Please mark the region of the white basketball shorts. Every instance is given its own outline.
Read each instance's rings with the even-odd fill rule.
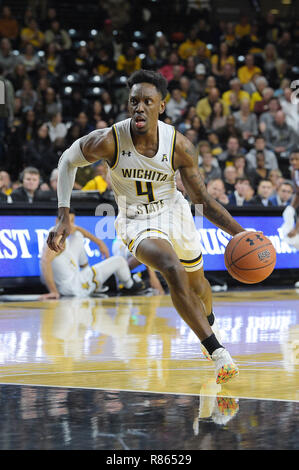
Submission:
[[[200,238],[195,226],[194,221],[188,201],[180,194],[174,203],[161,213],[151,215],[147,218],[139,219],[138,218],[132,219],[123,216],[119,214],[114,225],[118,236],[128,248],[131,253],[135,256],[138,245],[146,238],[161,238],[167,240],[172,246],[182,264],[187,272],[192,272],[202,268],[203,262],[201,248]]]

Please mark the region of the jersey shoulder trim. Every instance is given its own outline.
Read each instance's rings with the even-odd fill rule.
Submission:
[[[116,124],[113,124],[112,129],[112,131],[115,143],[115,153],[114,157],[113,162],[110,166],[111,171],[112,170],[115,169],[118,163],[119,159],[119,140],[115,125]]]
[[[171,153],[170,157],[171,167],[173,171],[174,172],[175,172],[174,163],[175,146],[176,140],[176,130],[177,129],[173,128],[173,132],[171,148]]]

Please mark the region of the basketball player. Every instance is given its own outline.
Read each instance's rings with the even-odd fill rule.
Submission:
[[[74,184],[77,167],[83,167],[103,158],[107,161],[119,213],[115,223],[116,231],[133,255],[142,263],[160,272],[167,282],[173,303],[177,311],[198,337],[207,356],[215,362],[216,383],[225,383],[239,373],[229,353],[220,342],[212,309],[211,287],[204,275],[199,235],[195,227],[193,217],[188,203],[176,188],[175,181],[175,171],[179,170],[185,188],[192,202],[202,205],[204,215],[216,225],[228,233],[234,235],[244,230],[230,215],[226,210],[209,195],[199,173],[197,152],[191,142],[171,126],[159,120],[159,115],[165,111],[165,99],[167,92],[167,82],[159,73],[141,70],[131,75],[128,80],[129,93],[128,110],[131,117],[118,123],[107,129],[96,130],[74,142],[62,155],[59,162],[58,196],[59,216],[58,224],[49,234],[47,242],[50,249],[58,253],[70,231],[69,210],[71,192]]]
[[[292,178],[294,182],[295,190],[295,195],[290,205],[286,207],[283,213],[284,224],[282,225],[281,229],[285,237],[284,240],[290,245],[294,247],[299,251],[299,217],[294,227],[296,215],[296,210],[299,206],[299,149],[295,149],[291,154],[289,158],[291,167]]]
[[[132,295],[142,288],[143,282],[137,283],[132,279],[128,264],[124,258],[120,256],[115,256],[109,257],[109,251],[104,242],[98,239],[85,229],[74,224],[74,215],[71,211],[69,215],[70,223],[70,234],[65,240],[59,252],[53,251],[45,244],[41,258],[41,279],[50,292],[41,296],[41,300],[52,299],[57,299],[61,296],[87,297],[95,293],[100,292],[104,283],[111,275],[115,274],[118,280],[124,285],[121,294]],[[84,247],[84,236],[97,244],[103,256],[108,259],[89,267],[88,259]]]

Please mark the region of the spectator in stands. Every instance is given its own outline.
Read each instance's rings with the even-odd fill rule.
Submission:
[[[100,161],[95,167],[94,165],[94,178],[90,180],[83,186],[82,191],[97,191],[102,194],[103,193],[107,190],[108,186],[106,181],[107,173],[107,169],[106,165],[104,161]]]
[[[255,91],[252,92],[250,105],[251,111],[254,111],[255,107],[255,104],[260,101],[263,100],[263,90],[268,87],[268,83],[267,79],[263,76],[261,76],[257,75],[254,80],[253,83],[254,83]]]
[[[235,166],[231,165],[224,167],[223,176],[223,180],[225,187],[225,191],[228,195],[234,192],[237,178],[237,171]]]
[[[226,146],[227,147],[225,151],[218,156],[218,160],[220,164],[224,167],[228,164],[233,164],[233,158],[241,154],[243,150],[242,149],[240,145],[240,141],[236,137],[232,136],[228,138]]]
[[[273,187],[273,195],[277,194],[277,190],[281,183],[285,181],[285,179],[282,174],[281,170],[277,169],[273,169],[275,170],[270,170],[268,178],[269,179],[271,180]]]
[[[70,66],[71,70],[75,73],[79,74],[83,77],[88,77],[92,69],[92,58],[87,47],[84,45],[80,45],[76,50],[74,55],[72,56],[72,60]]]
[[[1,18],[0,16],[0,36],[12,40],[16,41],[19,31],[19,26],[18,22],[12,15],[11,8],[8,6],[3,6]]]
[[[216,88],[211,88],[207,97],[205,97],[199,100],[196,106],[196,110],[197,114],[201,119],[205,126],[209,118],[212,113],[214,104],[218,101],[222,103],[224,111],[224,115],[228,115],[228,111],[227,107],[220,98],[219,95],[219,90]]]
[[[58,20],[58,16],[56,8],[49,6],[46,13],[46,17],[42,20],[41,25],[41,27],[42,31],[46,31],[51,28],[51,24],[54,20]]]
[[[241,84],[240,79],[236,77],[232,79],[229,81],[230,88],[228,91],[224,92],[222,96],[222,100],[226,103],[227,107],[231,109],[233,111],[239,110],[240,108],[240,104],[243,99],[250,99],[250,94],[245,91],[241,89]]]
[[[242,137],[241,131],[236,127],[235,117],[233,115],[230,115],[226,116],[226,122],[224,126],[218,128],[217,131],[219,138],[221,144],[226,144],[229,138],[230,137],[234,137],[241,141]]]
[[[23,87],[16,92],[16,97],[20,98],[22,102],[22,107],[23,111],[24,111],[29,108],[34,108],[38,98],[37,93],[33,88],[32,81],[29,79],[24,79],[22,86]]]
[[[66,125],[62,122],[62,116],[60,112],[53,114],[50,121],[47,124],[49,131],[49,137],[52,143],[53,143],[59,138],[63,138],[65,137],[67,133],[67,129]]]
[[[271,87],[276,85],[277,79],[277,73],[276,66],[278,58],[277,51],[275,46],[273,43],[268,43],[265,47],[263,55],[262,53],[263,61],[263,67],[264,75],[267,79]]]
[[[280,101],[281,108],[285,114],[286,118],[286,122],[299,136],[299,103],[298,99],[296,100],[292,100],[292,95],[293,91],[291,88],[287,87],[284,90],[284,95],[280,98],[279,102]]]
[[[221,42],[219,48],[219,50],[218,54],[214,54],[211,58],[212,69],[212,73],[217,76],[222,75],[225,64],[230,63],[233,67],[234,69],[235,65],[235,60],[233,56],[229,54],[229,48],[226,42]]]
[[[221,178],[221,171],[218,165],[218,167],[217,167],[212,164],[213,158],[213,156],[211,152],[205,152],[202,156],[202,162],[199,166],[200,172],[205,183],[206,184],[210,179]]]
[[[24,79],[29,78],[27,74],[26,70],[23,64],[17,64],[12,74],[9,74],[8,77],[12,84],[15,91],[16,91],[22,88],[22,86]]]
[[[110,93],[106,90],[104,90],[101,95],[101,99],[103,107],[103,119],[108,122],[109,125],[112,125],[115,121],[115,119],[118,113],[118,108],[117,104],[113,101]]]
[[[104,114],[102,102],[100,100],[96,99],[90,106],[90,108],[87,113],[89,121],[90,121],[91,125],[95,128],[97,122],[104,119]]]
[[[212,152],[213,156],[217,156],[222,153],[223,153],[224,149],[222,145],[220,143],[219,138],[217,132],[213,131],[209,131],[207,135],[208,141],[210,145],[211,149],[211,154]]]
[[[62,112],[62,105],[59,98],[54,89],[54,88],[50,87],[46,90],[45,99],[44,110],[46,119],[51,119],[51,116],[55,114],[55,113]]]
[[[189,105],[191,106],[188,106],[181,120],[177,125],[177,130],[183,134],[185,134],[186,131],[192,127],[192,120],[195,115],[196,117],[196,111],[195,106]]]
[[[265,139],[263,135],[257,135],[255,141],[254,148],[250,150],[250,151],[246,156],[247,161],[252,168],[257,168],[257,161],[256,156],[258,151],[259,151],[263,152],[265,160],[265,168],[270,170],[277,169],[278,169],[278,164],[276,156],[274,152],[266,148],[266,143]]]
[[[181,119],[187,108],[188,104],[186,100],[182,97],[182,93],[180,89],[178,88],[174,88],[171,93],[171,97],[167,104],[166,105],[166,112],[167,116],[169,116],[174,124]]]
[[[254,111],[255,113],[258,117],[263,113],[269,110],[269,103],[272,98],[273,98],[274,94],[274,90],[270,87],[266,87],[262,92],[262,96],[263,96],[262,100],[256,102],[254,107]]]
[[[51,21],[51,25],[49,29],[46,30],[45,35],[45,42],[48,46],[51,42],[55,44],[58,51],[63,51],[68,50],[70,49],[72,45],[72,41],[69,35],[65,29],[61,28],[60,22],[59,22],[57,18],[56,18]]]
[[[266,15],[266,17],[262,25],[262,30],[264,38],[267,42],[276,43],[281,33],[281,28],[277,21],[276,20],[275,16],[270,10]]]
[[[88,119],[88,115],[84,112],[80,112],[76,119],[76,121],[78,124],[80,128],[80,135],[81,137],[87,134],[93,130],[94,130],[94,128]]]
[[[222,96],[227,91],[229,91],[230,87],[230,83],[232,79],[233,79],[235,74],[234,72],[234,68],[231,63],[226,63],[223,68],[223,70],[222,75],[218,76],[217,79],[217,86],[219,89]]]
[[[205,140],[207,137],[207,133],[205,128],[200,118],[196,115],[192,117],[191,122],[191,129],[195,130],[197,133],[197,139],[198,141]]]
[[[35,201],[38,190],[40,183],[40,173],[38,169],[31,166],[27,166],[23,171],[21,177],[21,181],[22,185],[18,188],[13,191],[10,196],[13,202],[17,202],[22,201],[26,202],[31,203]]]
[[[180,66],[181,65],[175,65],[173,68],[173,75],[172,79],[168,82],[168,89],[169,93],[171,93],[173,89],[178,88],[180,89],[180,80],[182,76],[182,70]]]
[[[207,75],[210,75],[212,70],[211,61],[209,57],[207,57],[207,49],[205,45],[201,45],[197,50],[196,56],[192,56],[192,58],[194,58],[195,67],[198,65],[203,65],[205,68]],[[193,78],[194,76],[195,68],[193,71]],[[187,65],[186,63],[186,67],[187,69]]]
[[[250,100],[246,98],[241,100],[240,111],[234,113],[236,125],[237,128],[239,128],[242,134],[242,138],[244,142],[250,142],[250,138],[257,136],[258,132],[258,123],[256,115],[250,111]]]
[[[264,151],[260,150],[256,152],[256,165],[254,181],[254,186],[256,189],[260,181],[264,179],[268,179],[270,171],[270,170],[265,167],[265,156]]]
[[[183,74],[185,67],[179,63],[179,57],[177,53],[178,52],[172,51],[169,55],[169,56],[165,65],[158,70],[166,79],[168,82],[173,79],[173,72],[174,66],[179,65]]]
[[[191,79],[190,84],[189,91],[188,102],[194,106],[196,106],[196,104],[199,100],[199,99],[203,97],[205,93],[206,77],[206,67],[202,64],[198,64],[195,69],[195,74],[194,78]]]
[[[3,170],[1,170],[0,173],[0,191],[1,193],[6,195],[7,196],[11,194],[12,190],[12,184],[10,175],[7,171]]]
[[[4,142],[4,137],[7,127],[11,127],[13,122],[14,116],[14,90],[11,81],[6,78],[3,74],[4,72],[2,67],[0,64],[0,81],[4,83],[5,87],[5,100],[1,103],[0,108],[0,147]],[[0,154],[0,161],[1,159],[1,152]],[[3,100],[3,97],[0,98]]]
[[[249,36],[251,31],[251,25],[248,20],[248,18],[246,15],[242,15],[240,18],[239,23],[236,24],[235,29],[235,34],[237,39],[239,40],[245,37],[245,36]]]
[[[153,44],[149,44],[147,50],[146,56],[145,57],[142,61],[142,68],[148,70],[156,70],[162,66],[163,65],[163,61],[159,55],[159,53],[155,45]]]
[[[198,38],[197,33],[197,28],[192,28],[189,33],[186,40],[179,46],[178,50],[178,54],[179,56],[182,60],[186,60],[189,56],[195,56],[197,53],[198,48],[201,46],[205,46],[205,43]]]
[[[271,202],[273,206],[285,206],[289,205],[292,201],[292,200],[294,193],[294,189],[292,183],[287,181],[285,181],[281,183],[280,184],[275,195],[270,197],[270,202]]]
[[[222,179],[220,178],[213,178],[215,179],[210,179],[207,184],[207,192],[222,205],[228,205],[229,203],[229,198],[225,191],[225,187]]]
[[[266,207],[273,206],[272,202],[271,202],[270,198],[273,192],[273,187],[272,182],[268,179],[263,179],[259,182],[257,190],[257,195],[252,198],[249,202],[250,205],[261,205]]]
[[[31,78],[36,78],[37,74],[37,70],[41,64],[40,60],[33,47],[32,44],[27,44],[24,49],[24,53],[19,56],[18,59],[18,63],[23,64],[25,68],[26,72],[29,76]]]
[[[232,160],[233,165],[236,169],[237,174],[237,178],[245,178],[249,179],[252,185],[254,184],[254,180],[256,175],[255,169],[254,171],[247,163],[245,155],[239,154],[235,155]]]
[[[272,125],[276,112],[280,109],[280,105],[279,101],[277,97],[272,97],[269,101],[268,106],[268,110],[262,113],[259,118],[259,129],[263,134],[269,126],[270,125]]]
[[[238,206],[242,206],[247,205],[248,201],[250,201],[254,192],[249,179],[247,178],[237,178],[235,185],[235,191],[233,192],[228,196],[229,200],[229,205]]]
[[[206,122],[206,127],[215,131],[216,131],[220,128],[224,127],[226,123],[226,118],[224,114],[224,108],[222,102],[218,101],[216,101],[213,106],[211,115],[209,117]]]
[[[37,136],[33,139],[25,146],[24,155],[24,161],[25,165],[29,166],[34,165],[42,174],[47,180],[53,168],[57,166],[58,161],[58,157],[54,150],[49,137],[49,133],[47,124],[43,123],[38,129]]]
[[[56,43],[49,43],[46,49],[45,58],[44,60],[47,67],[48,72],[54,75],[55,76],[60,76],[62,72],[63,68],[61,57],[59,53],[57,48]]]
[[[109,52],[107,48],[102,47],[97,51],[92,63],[92,70],[94,74],[99,75],[108,80],[115,76],[115,63],[113,59],[109,54]]]
[[[39,29],[39,27],[37,22],[33,17],[28,21],[28,26],[23,28],[21,31],[21,38],[23,46],[27,45],[29,43],[36,48],[42,48],[42,47],[44,43],[44,35]]]
[[[30,108],[24,113],[24,117],[22,123],[19,128],[18,131],[23,142],[25,144],[30,141],[34,138],[36,137],[37,129],[38,126],[36,116],[34,109]]]
[[[191,81],[195,76],[196,62],[194,56],[189,56],[185,62],[185,66],[184,66],[180,64],[180,66],[182,69],[184,76],[188,77]]]
[[[276,44],[277,50],[279,57],[286,60],[286,62],[293,65],[295,61],[296,54],[294,48],[295,40],[294,43],[293,43],[290,31],[284,30],[286,31],[283,31],[280,37],[277,41]]]
[[[275,113],[274,121],[266,130],[265,134],[265,138],[268,148],[274,151],[276,155],[280,157],[287,158],[293,149],[296,147],[297,143],[298,137],[293,129],[286,123],[286,119],[285,114],[281,109]]]
[[[238,71],[238,77],[243,85],[251,81],[252,77],[257,73],[262,73],[261,69],[254,64],[254,58],[253,54],[247,54],[245,58],[245,65],[239,68]]]
[[[118,58],[116,67],[118,72],[122,73],[127,76],[128,76],[134,72],[141,69],[141,65],[142,63],[140,58],[137,54],[137,53],[136,49],[132,46],[126,46],[128,47],[124,47],[124,51],[123,52]]]
[[[7,76],[13,73],[17,64],[17,57],[13,54],[10,40],[5,37],[1,39],[0,46],[0,65],[3,69],[3,76]]]

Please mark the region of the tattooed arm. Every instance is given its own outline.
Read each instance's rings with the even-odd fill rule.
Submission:
[[[212,197],[208,193],[199,171],[198,162],[198,156],[194,147],[190,141],[179,133],[177,133],[174,161],[174,167],[180,171],[182,181],[187,192],[194,204],[202,204],[204,216],[221,229],[233,236],[245,229],[231,216],[227,210]]]

